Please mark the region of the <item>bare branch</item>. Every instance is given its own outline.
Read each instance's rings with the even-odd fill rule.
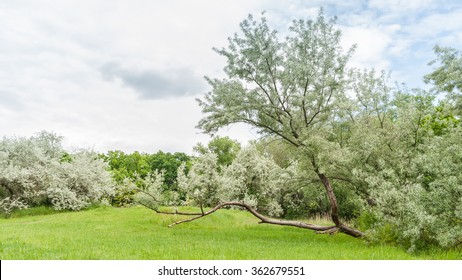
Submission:
[[[249,119],[244,119],[240,120],[242,122],[253,125],[256,127],[260,128],[264,128],[279,136],[290,143],[296,147],[298,147],[302,145],[303,144],[299,142],[295,142],[295,141],[291,139],[281,131],[275,129],[269,126],[259,122]]]
[[[290,221],[273,219],[265,216],[259,213],[249,205],[239,202],[226,202],[219,204],[213,208],[208,211],[204,212],[204,215],[199,216],[184,220],[178,221],[168,226],[171,227],[179,224],[193,221],[201,218],[211,214],[224,207],[231,206],[238,206],[244,208],[261,221],[260,223],[264,223],[277,225],[290,226],[301,228],[309,229],[317,231],[325,231],[330,230],[336,228],[336,226],[321,226],[302,222],[296,221]]]
[[[151,206],[147,204],[140,201],[137,201],[137,203],[145,207],[154,211],[159,214],[174,215],[182,215],[199,216],[203,214],[199,213],[181,212],[176,210],[174,212],[162,211],[158,210],[158,209]]]

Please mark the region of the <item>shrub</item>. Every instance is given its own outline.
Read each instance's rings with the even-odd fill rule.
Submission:
[[[42,132],[36,136],[28,138],[4,138],[0,142],[0,197],[4,209],[10,211],[30,206],[50,205],[58,210],[62,209],[79,210],[91,203],[99,200],[104,197],[111,197],[114,192],[114,185],[110,176],[106,169],[106,164],[93,153],[89,151],[82,151],[72,154],[66,153],[61,146],[62,138],[52,133]]]

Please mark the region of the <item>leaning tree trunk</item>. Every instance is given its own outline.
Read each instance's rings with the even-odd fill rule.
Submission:
[[[328,178],[316,168],[316,172],[324,187],[325,188],[330,205],[331,211],[331,217],[336,227],[339,231],[352,236],[355,237],[361,237],[365,234],[355,229],[349,227],[345,225],[340,221],[338,211],[338,206],[336,197],[332,187]]]

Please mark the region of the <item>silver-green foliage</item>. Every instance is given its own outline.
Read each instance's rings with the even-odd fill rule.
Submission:
[[[437,90],[450,93],[459,91],[457,92],[462,93],[462,53],[454,48],[443,47],[439,46],[435,46],[434,50],[438,58],[429,63],[429,65],[434,65],[438,63],[440,64],[433,72],[425,76],[425,82],[434,84]]]
[[[448,122],[441,123],[437,120],[443,105],[435,106],[435,96],[421,90],[388,92],[388,97],[382,96],[379,90],[368,91],[371,95],[368,100],[382,100],[382,102],[365,102],[359,97],[359,106],[349,126],[349,135],[343,146],[349,149],[351,171],[348,175],[353,184],[362,195],[373,200],[372,206],[367,211],[374,213],[376,221],[369,231],[371,237],[384,238],[383,233],[386,229],[391,236],[385,237],[405,246],[410,250],[420,249],[432,244],[443,247],[451,247],[462,243],[462,220],[460,214],[462,198],[462,176],[462,140],[461,127],[457,125],[457,119],[447,118]],[[359,96],[366,96],[363,92]]]
[[[222,201],[236,201],[245,203],[254,207],[258,210],[273,216],[280,216],[282,213],[282,208],[279,202],[281,186],[285,183],[286,178],[284,170],[274,163],[273,159],[259,152],[253,144],[240,150],[234,161],[223,172],[220,182],[220,197]]]
[[[280,191],[280,187],[284,180],[284,170],[275,164],[271,158],[258,152],[255,146],[250,146],[242,149],[237,153],[236,157],[229,166],[222,168],[218,168],[216,155],[212,153],[202,154],[194,160],[188,173],[186,175],[183,164],[178,171],[178,182],[180,189],[186,193],[187,197],[186,203],[191,203],[201,206],[214,206],[221,202],[241,202],[251,206],[258,210],[273,216],[278,216],[283,212],[279,203]]]
[[[382,171],[378,171],[374,177],[369,177],[377,186],[375,191],[378,202],[376,212],[380,220],[381,225],[390,225],[395,229],[394,233],[400,243],[405,244],[411,250],[422,248],[430,244],[434,244],[444,247],[451,247],[461,244],[462,240],[462,146],[461,142],[462,136],[462,131],[460,127],[451,130],[447,135],[429,138],[427,144],[420,147],[421,151],[417,152],[410,162],[408,161],[403,174],[391,168]]]
[[[187,194],[187,202],[193,202],[200,207],[213,206],[219,201],[218,195],[219,181],[219,173],[218,168],[217,155],[210,152],[208,152],[194,159],[188,174],[185,173],[185,165],[184,163],[179,167],[178,172],[177,180],[179,188]]]
[[[365,202],[364,210],[375,213],[376,222],[371,226],[370,235],[386,227],[392,228],[394,240],[412,249],[433,244],[445,247],[461,244],[460,228],[461,196],[460,185],[462,141],[456,111],[444,113],[444,103],[437,108],[435,95],[418,89],[410,91],[389,86],[387,74],[347,69],[347,64],[354,47],[344,53],[340,45],[341,34],[334,26],[334,20],[326,20],[321,10],[316,20],[301,20],[292,22],[289,35],[283,38],[270,28],[265,17],[258,21],[251,16],[241,23],[241,32],[230,38],[227,48],[214,49],[227,60],[224,79],[207,78],[212,90],[198,101],[205,115],[198,127],[211,134],[222,127],[235,123],[246,123],[258,129],[261,134],[281,139],[296,149],[295,161],[306,170],[304,176],[323,184],[329,201],[332,219],[338,228],[354,236],[362,236],[340,221],[337,201],[335,197],[335,186],[340,184]],[[437,90],[454,92],[460,89],[460,53],[452,49],[436,49],[442,66],[426,78],[435,84]],[[256,197],[252,192],[243,193],[240,189],[249,183],[243,168],[230,164],[230,168],[236,168],[235,185],[227,183],[232,193]],[[456,93],[447,97],[457,106]]]
[[[178,193],[174,191],[168,190],[164,190],[163,187],[165,178],[164,176],[164,172],[160,172],[156,171],[147,174],[143,177],[137,175],[135,179],[129,178],[124,179],[123,183],[121,187],[127,190],[135,192],[134,200],[138,203],[149,208],[154,210],[158,210],[160,206],[178,205],[179,201]]]
[[[448,102],[453,105],[458,115],[462,115],[462,52],[453,48],[447,47],[442,47],[437,45],[434,48],[437,58],[428,64],[431,65],[436,66],[433,72],[424,77],[425,82],[433,84],[436,91],[448,93]]]
[[[88,151],[81,151],[70,155],[65,152],[61,145],[62,138],[52,133],[42,132],[36,136],[28,138],[17,137],[3,138],[0,142],[0,194],[4,204],[8,202],[23,206],[34,206],[48,204],[59,210],[64,209],[78,210],[105,197],[112,195],[113,191],[113,183],[106,169],[106,165],[103,161],[98,159],[96,154]]]
[[[224,70],[228,78],[223,79],[206,78],[213,90],[198,102],[206,115],[199,123],[199,127],[208,132],[216,132],[220,127],[239,122],[250,124],[264,134],[277,136],[295,145],[300,146],[305,136],[324,123],[332,115],[334,106],[344,98],[346,77],[346,64],[354,48],[344,53],[340,45],[341,33],[334,28],[334,20],[325,20],[322,10],[315,21],[294,21],[290,28],[290,34],[285,39],[281,39],[276,31],[271,29],[263,16],[259,22],[250,16],[241,23],[241,34],[235,34],[229,41],[229,47],[215,50],[227,59],[227,64]]]

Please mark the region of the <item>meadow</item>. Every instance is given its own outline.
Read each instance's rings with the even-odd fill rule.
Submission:
[[[458,250],[442,251],[437,249],[410,255],[404,249],[388,245],[372,245],[365,241],[342,234],[329,235],[317,234],[303,229],[262,224],[247,212],[236,210],[220,210],[214,214],[190,223],[183,224],[170,228],[166,227],[171,223],[180,220],[181,216],[157,214],[143,207],[120,208],[106,207],[98,207],[86,211],[54,213],[43,208],[36,210],[26,210],[7,219],[0,217],[0,259],[7,260],[41,259],[46,260],[89,260],[93,259],[122,260],[132,259],[139,260],[247,260],[260,259],[284,260],[288,259],[301,260],[333,260],[342,259],[353,260],[422,259],[462,259],[462,252]]]

